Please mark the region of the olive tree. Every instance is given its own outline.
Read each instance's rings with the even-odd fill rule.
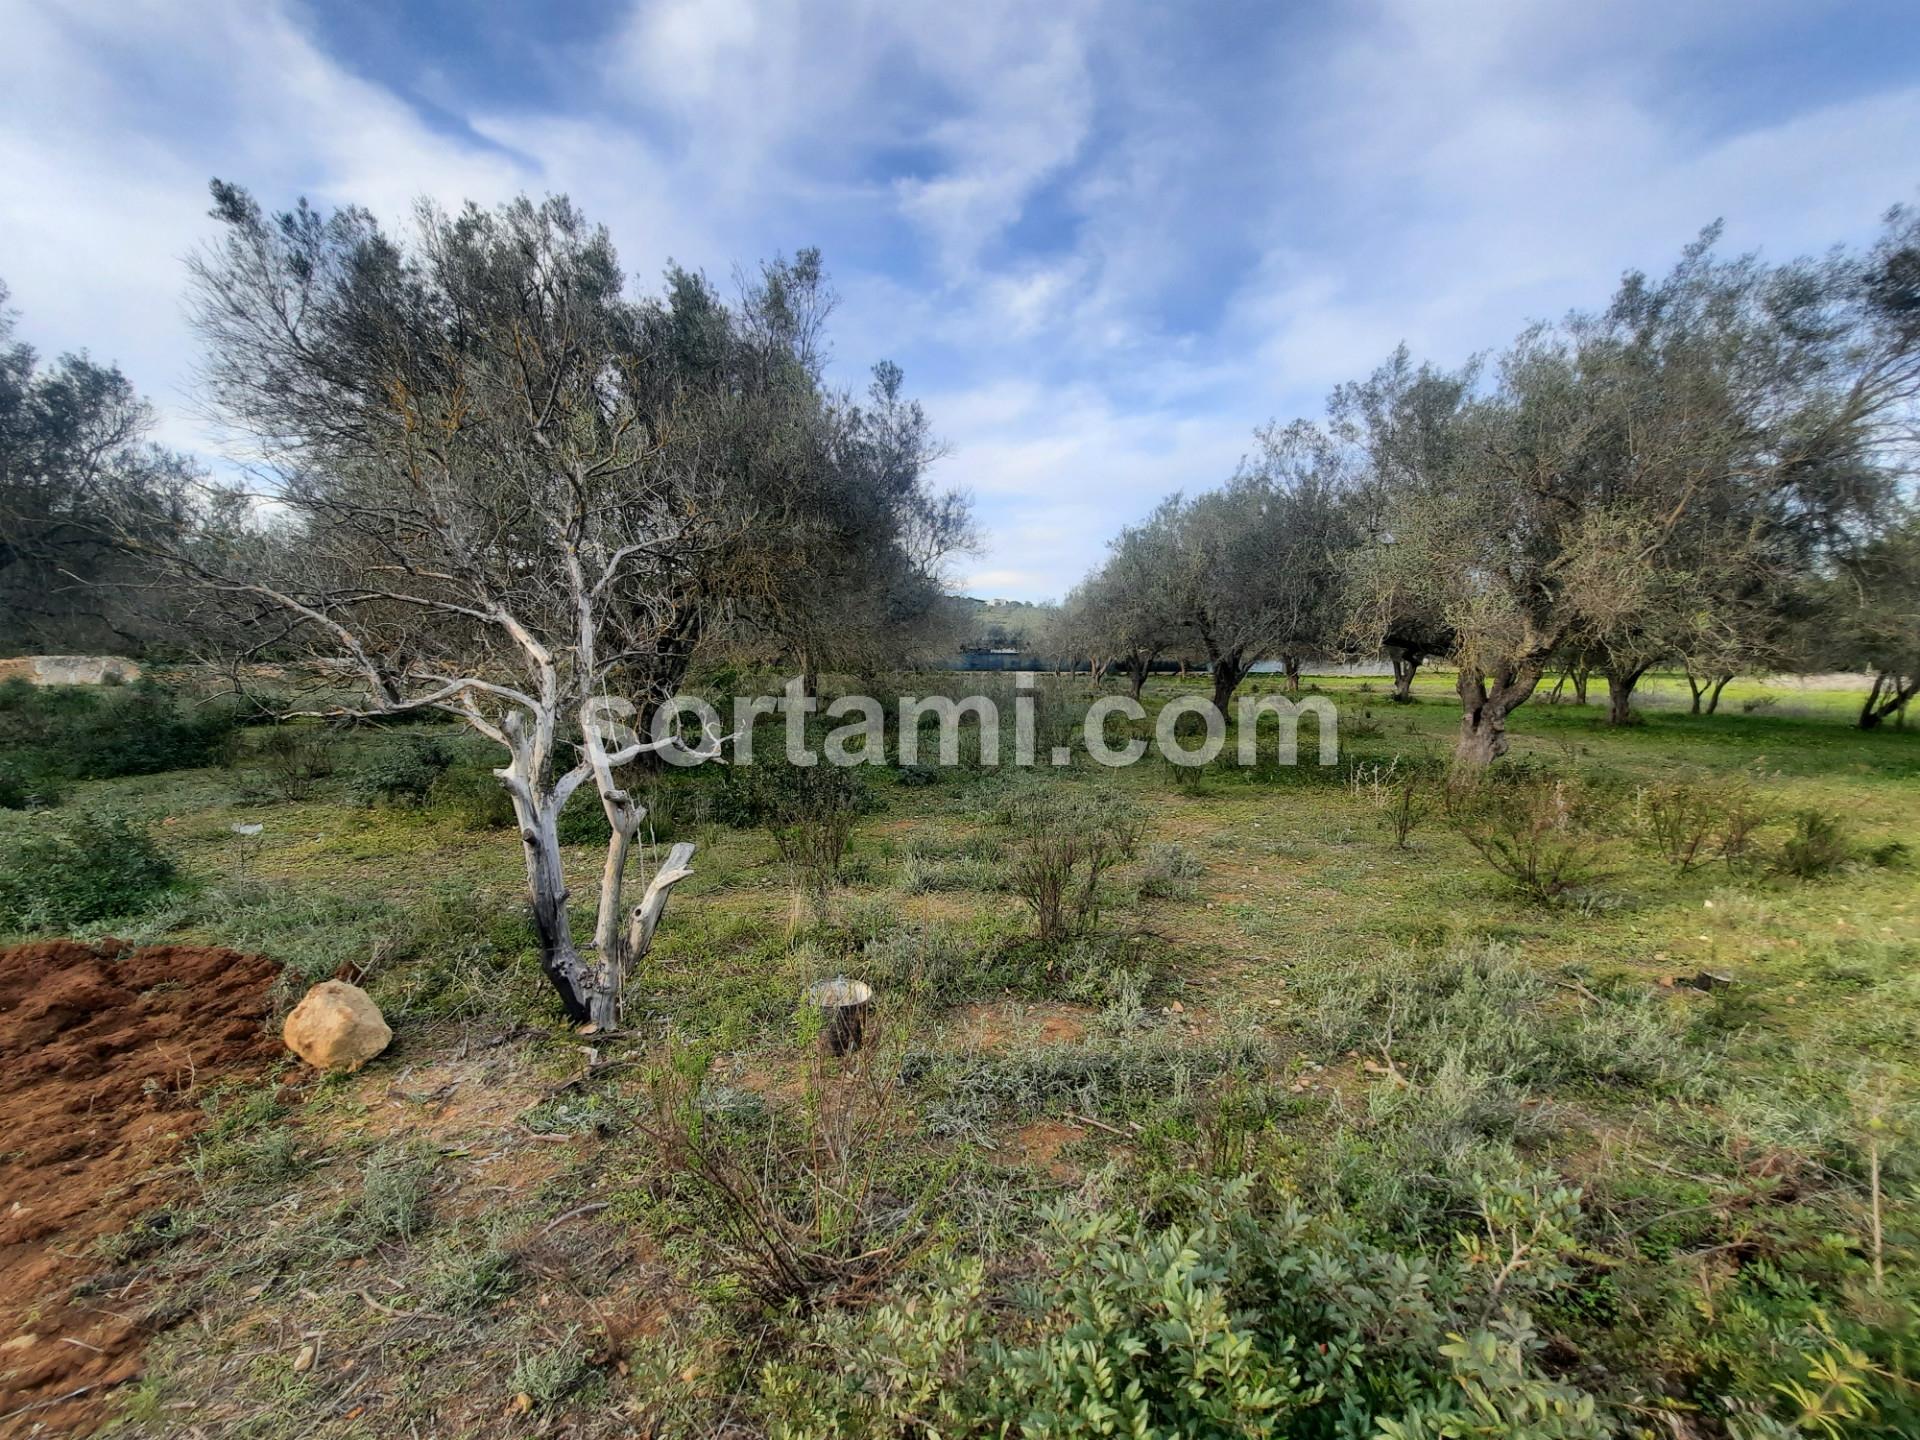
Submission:
[[[1437,618],[1453,636],[1463,720],[1456,758],[1477,767],[1505,753],[1507,716],[1531,696],[1555,654],[1593,657],[1609,673],[1613,719],[1624,720],[1635,682],[1657,660],[1722,650],[1753,609],[1740,577],[1788,563],[1796,527],[1810,534],[1869,501],[1876,482],[1856,457],[1906,383],[1902,360],[1883,343],[1861,344],[1857,268],[1836,261],[1768,267],[1751,258],[1718,260],[1711,228],[1659,282],[1629,274],[1606,312],[1530,329],[1500,357],[1488,384],[1457,376],[1459,404],[1441,417],[1449,436],[1430,469],[1381,475],[1384,524],[1355,567],[1359,611],[1383,639],[1387,616],[1407,607]]]
[[[498,774],[516,813],[542,967],[571,1018],[616,1025],[624,978],[648,948],[672,887],[689,874],[693,846],[678,844],[652,872],[638,906],[625,906],[626,880],[647,811],[620,781],[620,768],[644,754],[714,758],[722,738],[643,737],[614,723],[675,693],[696,645],[725,609],[792,593],[785,568],[799,562],[782,497],[817,491],[823,407],[806,338],[766,288],[736,314],[697,275],[672,271],[664,298],[629,301],[610,240],[561,198],[447,215],[422,205],[410,241],[389,237],[365,211],[265,213],[244,190],[214,183],[223,241],[192,259],[194,317],[207,344],[206,395],[265,468],[272,526],[166,553],[206,602],[246,621],[246,654],[302,657],[344,693],[323,708],[335,714],[449,713],[505,752]],[[558,822],[580,789],[591,790],[609,821],[589,956],[572,939]]]
[[[117,537],[124,532],[151,538],[176,533],[192,513],[196,472],[186,459],[149,442],[153,414],[120,370],[74,354],[44,365],[30,345],[12,339],[15,321],[0,283],[0,637],[0,645],[139,652],[158,632],[152,573]]]
[[[1876,534],[1843,560],[1828,583],[1826,598],[1813,623],[1809,649],[1827,662],[1859,666],[1874,677],[1856,723],[1868,731],[1901,714],[1920,690],[1920,507],[1910,503]]]
[[[1082,619],[1087,631],[1084,643],[1108,657],[1127,675],[1132,696],[1138,699],[1154,661],[1184,642],[1183,617],[1174,604],[1170,582],[1175,556],[1174,529],[1181,511],[1177,500],[1165,503],[1143,524],[1127,528],[1111,543],[1107,560],[1070,595],[1067,605]]]

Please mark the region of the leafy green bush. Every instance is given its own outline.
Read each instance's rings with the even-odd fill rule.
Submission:
[[[50,808],[58,804],[61,796],[60,784],[55,778],[44,773],[33,774],[17,764],[0,762],[0,809],[20,811]]]
[[[1831,875],[1855,858],[1854,848],[1843,825],[1837,817],[1812,809],[1802,809],[1793,816],[1792,830],[1776,852],[1770,868],[1777,874],[1803,880],[1821,879]]]
[[[834,1435],[1129,1435],[1203,1440],[1280,1435],[1307,1437],[1599,1437],[1612,1431],[1593,1397],[1546,1375],[1524,1301],[1564,1278],[1577,1209],[1569,1193],[1486,1190],[1480,1206],[1487,1246],[1448,1258],[1376,1248],[1340,1221],[1256,1201],[1254,1180],[1244,1178],[1188,1187],[1168,1220],[1063,1204],[1048,1212],[1044,1271],[1018,1294],[1011,1315],[991,1302],[983,1265],[963,1259],[920,1291],[863,1317],[820,1326],[823,1357],[764,1366],[760,1383],[772,1434],[789,1440]]]
[[[855,821],[875,805],[854,768],[828,765],[798,766],[772,759],[726,771],[735,810],[767,829],[797,888],[818,899],[839,883],[841,866]]]
[[[200,767],[220,762],[228,756],[241,717],[231,706],[217,703],[190,704],[152,681],[143,680],[129,687],[38,687],[10,681],[0,708],[0,748],[26,774],[72,779],[110,778]]]
[[[426,803],[437,781],[452,766],[454,757],[446,743],[429,737],[411,736],[382,746],[361,762],[352,779],[351,792],[357,803],[367,806],[385,804],[419,808]]]
[[[134,914],[158,902],[175,880],[175,866],[144,829],[117,813],[91,812],[68,818],[31,823],[0,858],[0,928],[37,931],[60,930]]]

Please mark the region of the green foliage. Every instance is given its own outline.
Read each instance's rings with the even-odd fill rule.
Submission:
[[[1096,925],[1101,905],[1100,880],[1111,868],[1133,857],[1144,828],[1144,815],[1130,802],[1114,793],[1042,788],[1031,786],[1016,802],[1010,814],[1016,840],[1010,886],[1033,913],[1042,945],[1055,945]]]
[[[1727,780],[1705,776],[1665,782],[1644,788],[1637,798],[1635,819],[1643,837],[1666,863],[1682,875],[1715,859],[1737,867],[1749,858],[1753,834],[1765,818],[1749,784],[1742,778]]]
[[[1602,865],[1595,823],[1605,806],[1602,798],[1577,782],[1563,779],[1545,780],[1521,775],[1484,780],[1476,785],[1456,785],[1448,797],[1449,816],[1457,830],[1491,868],[1534,901],[1547,904],[1595,884],[1609,873]]]
[[[330,777],[336,770],[337,740],[322,729],[295,725],[282,725],[268,730],[257,745],[261,771],[273,797],[282,801],[295,802],[307,799],[318,781]]]
[[[1142,856],[1136,891],[1141,898],[1192,899],[1199,894],[1199,882],[1205,872],[1204,864],[1185,847],[1174,843],[1159,843],[1147,847]]]
[[[1537,1358],[1541,1343],[1519,1302],[1557,1280],[1575,1209],[1567,1194],[1488,1191],[1482,1211],[1491,1235],[1524,1237],[1512,1262],[1497,1274],[1484,1273],[1470,1253],[1457,1260],[1377,1248],[1341,1221],[1261,1198],[1251,1176],[1183,1188],[1166,1219],[1060,1203],[1045,1214],[1041,1274],[1015,1291],[1011,1313],[998,1320],[979,1261],[957,1261],[926,1286],[855,1323],[821,1328],[822,1355],[806,1366],[774,1362],[761,1371],[762,1399],[777,1437],[878,1436],[925,1431],[949,1436],[1109,1434],[1187,1440],[1277,1436],[1332,1437],[1497,1435],[1532,1440],[1604,1436],[1612,1430],[1591,1397],[1546,1376]]]
[[[767,829],[797,888],[818,899],[840,883],[842,862],[857,818],[871,811],[875,803],[854,768],[817,763],[806,767],[770,759],[726,772],[734,810]]]
[[[435,811],[444,814],[464,829],[475,831],[508,828],[517,823],[512,800],[500,778],[487,769],[465,764],[455,764],[447,769],[432,783],[429,802]],[[591,808],[583,804],[563,812],[561,824],[564,829],[571,810]]]
[[[145,679],[130,686],[82,687],[40,687],[9,681],[0,708],[0,752],[8,755],[10,765],[31,781],[97,779],[150,774],[220,763],[228,757],[240,722],[239,712],[229,705],[211,702],[192,703]]]
[[[427,1226],[435,1157],[429,1148],[417,1146],[397,1146],[374,1152],[364,1163],[360,1196],[354,1211],[354,1222],[361,1237],[370,1244],[390,1240],[409,1241]]]
[[[1841,821],[1835,816],[1813,809],[1802,809],[1793,816],[1791,830],[1774,855],[1770,867],[1774,873],[1801,880],[1826,879],[1855,858],[1855,849]]]
[[[1255,1033],[1230,1029],[1197,1043],[1165,1028],[1121,1032],[1083,1043],[1016,1046],[1005,1052],[964,1053],[912,1049],[903,1058],[902,1076],[920,1099],[922,1123],[935,1134],[979,1136],[996,1121],[1011,1117],[1027,1119],[1070,1111],[1086,1115],[1118,1117],[1155,1112],[1178,1113],[1194,1105],[1207,1087],[1227,1077],[1249,1081],[1263,1073],[1273,1056],[1271,1046]]]
[[[51,808],[59,803],[62,793],[59,780],[43,772],[34,773],[11,761],[0,762],[0,809],[22,811]]]
[[[59,931],[138,913],[158,903],[175,882],[175,866],[144,827],[115,812],[91,811],[71,817],[42,817],[11,834],[0,854],[0,928],[28,931]]]
[[[596,1386],[601,1381],[575,1331],[571,1330],[555,1344],[521,1354],[509,1376],[508,1387],[515,1395],[525,1395],[535,1412],[544,1413]]]
[[[362,760],[352,776],[350,792],[356,803],[366,806],[383,804],[415,808],[424,806],[438,781],[454,763],[452,751],[444,741],[432,737],[408,736],[383,744]]]
[[[948,838],[933,833],[919,832],[909,837],[903,846],[898,884],[902,892],[908,895],[944,891],[993,891],[1006,889],[1007,880],[1003,862],[1005,845],[998,837],[977,834]]]
[[[808,1079],[805,1103],[794,1119],[708,1083],[706,1052],[677,1048],[646,1074],[647,1093],[633,1122],[651,1145],[653,1199],[696,1244],[706,1264],[734,1292],[764,1308],[854,1303],[903,1267],[925,1245],[930,1214],[944,1196],[948,1167],[910,1169],[891,1140],[904,1120],[895,1066],[872,1056],[888,1044],[873,1016],[861,1062],[840,1073],[821,1066]]]

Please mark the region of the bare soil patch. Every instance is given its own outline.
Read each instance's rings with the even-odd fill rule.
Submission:
[[[225,950],[170,945],[132,951],[111,940],[96,946],[50,940],[0,950],[0,1160],[0,1434],[86,1434],[102,1419],[111,1389],[137,1374],[148,1333],[139,1318],[138,1280],[78,1296],[76,1284],[103,1269],[91,1245],[141,1214],[165,1209],[182,1188],[182,1176],[164,1171],[205,1117],[199,1099],[209,1083],[260,1073],[282,1049],[268,1025],[274,962]]]

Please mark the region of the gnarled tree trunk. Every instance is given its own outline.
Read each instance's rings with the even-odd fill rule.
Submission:
[[[1876,672],[1873,683],[1858,719],[1858,728],[1865,730],[1877,729],[1885,719],[1900,712],[1920,689],[1920,671],[1906,678],[1892,672]]]
[[[1283,653],[1281,660],[1287,690],[1290,695],[1298,695],[1301,683],[1302,662],[1299,656]]]
[[[1623,726],[1632,723],[1631,695],[1649,666],[1643,665],[1625,667],[1607,666],[1605,672],[1609,689],[1608,724],[1615,726]]]
[[[1224,716],[1230,715],[1233,694],[1250,669],[1238,650],[1211,657],[1210,670],[1213,705]]]
[[[1502,663],[1493,676],[1493,684],[1476,666],[1462,665],[1455,685],[1462,704],[1461,730],[1455,753],[1456,762],[1467,769],[1482,769],[1508,751],[1506,724],[1508,715],[1531,696],[1542,675],[1539,662],[1530,660],[1517,663]]]
[[[1717,678],[1711,688],[1710,695],[1705,708],[1705,713],[1710,716],[1716,713],[1723,691],[1734,676],[1730,674],[1724,674]]]
[[[1392,698],[1393,703],[1402,704],[1412,703],[1411,687],[1421,662],[1419,657],[1403,652],[1390,655],[1393,675]]]

